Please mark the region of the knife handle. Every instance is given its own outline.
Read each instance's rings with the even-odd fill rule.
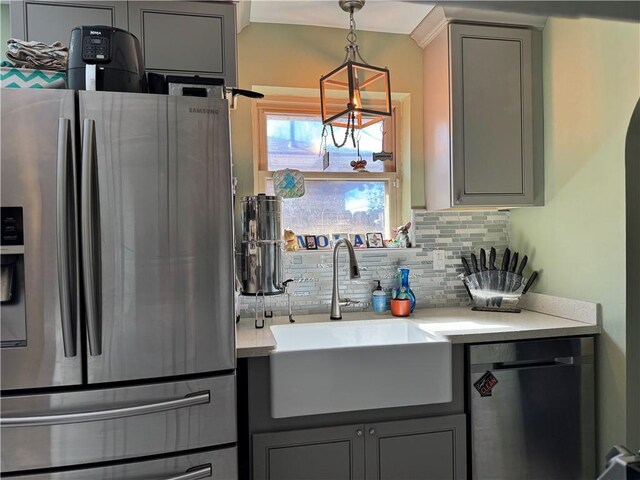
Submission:
[[[480,271],[478,267],[478,263],[476,255],[473,253],[471,253],[471,259],[474,273],[478,273]]]
[[[532,286],[538,275],[538,271],[534,271],[528,280],[522,293],[523,296],[530,288]]]
[[[491,270],[495,270],[498,268],[495,266],[496,256],[496,251],[494,247],[491,247],[489,261],[489,269]]]
[[[523,272],[525,267],[526,267],[528,259],[527,255],[524,255],[521,263],[519,269],[518,267],[517,273],[518,275],[522,275]]]
[[[516,269],[518,264],[518,259],[519,255],[518,252],[515,252],[512,257],[508,271],[513,273]]]
[[[501,269],[503,271],[507,271],[509,266],[510,258],[510,252],[509,248],[506,248],[505,251],[503,258]]]
[[[485,271],[487,270],[486,259],[486,253],[484,249],[482,247],[480,250],[480,267],[481,271]]]
[[[466,275],[470,275],[472,274],[471,269],[466,258],[462,257],[461,258],[461,259]]]

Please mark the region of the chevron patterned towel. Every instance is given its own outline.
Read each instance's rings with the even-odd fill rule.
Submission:
[[[66,88],[65,73],[56,71],[11,68],[2,67],[0,70],[0,80],[2,88],[53,88],[62,89]]]

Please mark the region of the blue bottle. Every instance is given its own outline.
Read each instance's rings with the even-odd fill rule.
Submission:
[[[416,304],[416,299],[415,295],[411,289],[409,283],[409,268],[401,268],[397,270],[400,277],[400,286],[404,288],[409,298],[410,302],[410,311],[413,312],[415,308]]]

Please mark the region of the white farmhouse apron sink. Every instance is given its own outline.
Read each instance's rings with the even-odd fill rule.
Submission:
[[[450,341],[434,333],[422,330],[412,322],[404,319],[345,321],[271,326],[277,344],[270,357],[271,385],[271,410],[273,418],[278,418],[361,410],[450,402],[452,398],[452,357]]]

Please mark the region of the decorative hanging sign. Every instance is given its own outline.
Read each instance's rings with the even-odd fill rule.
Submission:
[[[388,161],[392,161],[393,159],[393,153],[384,151],[384,145],[381,152],[374,152],[373,155],[373,161],[381,161],[383,162]],[[380,130],[382,134],[383,142],[383,146],[384,144],[384,137],[387,133],[384,129],[384,123],[382,123],[380,129]]]
[[[289,169],[275,171],[273,174],[274,195],[287,199],[288,198],[298,198],[304,196],[305,192],[304,176],[299,170]]]
[[[387,161],[392,161],[393,159],[393,153],[384,151],[384,149],[380,152],[373,153],[373,161],[380,161],[384,162]]]
[[[321,151],[323,163],[323,171],[327,169],[329,167],[329,163],[330,157],[329,152],[327,149],[327,135],[326,128],[323,128],[322,138],[321,143]]]

